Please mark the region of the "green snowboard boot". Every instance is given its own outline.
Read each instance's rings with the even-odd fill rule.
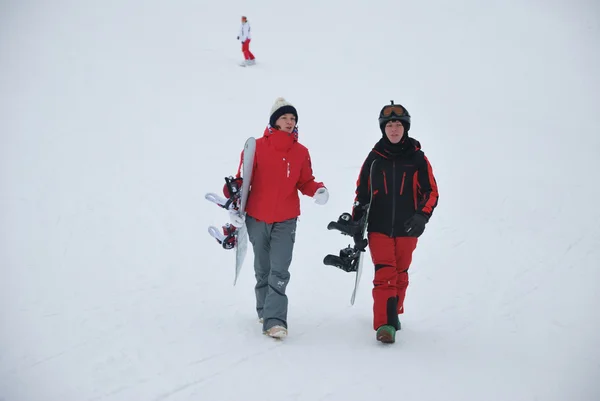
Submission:
[[[382,342],[383,343],[393,343],[395,342],[395,338],[396,330],[394,326],[390,325],[382,325],[384,326],[380,326],[377,330],[376,335],[377,340]]]

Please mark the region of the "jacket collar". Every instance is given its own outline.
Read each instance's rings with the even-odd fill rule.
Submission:
[[[288,133],[277,129],[268,125],[264,132],[263,137],[267,139],[268,141],[275,149],[285,151],[289,150],[292,146],[298,139],[298,132],[296,127],[292,133]]]
[[[379,154],[383,157],[389,159],[397,159],[406,158],[411,156],[420,149],[420,143],[416,139],[405,136],[398,144],[391,144],[387,138],[383,138],[378,141],[374,147],[374,151]]]

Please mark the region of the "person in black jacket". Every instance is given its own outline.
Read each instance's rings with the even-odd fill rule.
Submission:
[[[356,222],[360,221],[370,200],[371,186],[373,187],[373,198],[370,206],[368,220],[368,243],[375,269],[373,294],[374,328],[377,332],[376,340],[388,343],[394,343],[396,331],[401,329],[398,315],[404,313],[404,300],[409,281],[408,272],[418,240],[438,203],[438,190],[431,166],[418,141],[408,136],[411,122],[410,114],[404,107],[392,103],[383,107],[379,116],[379,121],[382,137],[375,145],[364,162],[358,179],[355,200],[352,212],[352,219]],[[377,160],[374,171],[373,182],[370,182],[370,167],[373,160]]]

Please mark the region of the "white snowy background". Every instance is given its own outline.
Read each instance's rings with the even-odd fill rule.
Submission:
[[[600,99],[600,6],[596,0],[444,0],[351,2],[338,0],[262,1],[4,1],[0,1],[0,396],[2,401],[360,400],[600,401],[600,210],[600,134],[598,122]],[[311,152],[315,175],[330,188],[330,202],[322,208],[304,196],[289,287],[289,337],[281,343],[263,336],[254,311],[252,252],[248,256],[237,286],[233,287],[233,252],[223,251],[207,233],[207,225],[225,223],[228,215],[203,199],[205,192],[220,191],[224,176],[234,173],[245,138],[262,135],[273,101],[283,95],[299,109],[300,140]],[[348,244],[348,238],[326,230],[326,224],[351,207],[356,176],[372,145],[380,138],[377,113],[391,99],[405,105],[413,116],[411,135],[420,140],[437,177],[441,201],[415,253],[403,324],[395,345],[377,344],[372,327],[372,265],[368,259],[355,306],[348,305],[354,277],[322,263],[323,256]],[[241,51],[236,38],[241,14],[251,21],[257,66],[240,69]]]

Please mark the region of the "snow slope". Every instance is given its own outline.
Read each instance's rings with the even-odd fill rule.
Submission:
[[[3,2],[0,10],[0,401],[363,400],[369,399],[434,400],[600,400],[600,316],[594,308],[600,303],[600,213],[594,202],[599,198],[600,144],[596,119],[600,96],[600,8],[594,1],[376,1],[354,5],[339,0],[291,2],[198,1],[54,1]],[[310,149],[316,176],[330,188],[330,202],[322,208],[303,198],[290,286],[290,337],[281,343],[264,337],[255,319],[251,252],[237,286],[233,288],[233,253],[222,251],[206,232],[206,225],[225,223],[227,215],[203,199],[205,192],[220,190],[225,175],[233,174],[244,139],[262,134],[273,100],[282,95],[299,109],[300,140]],[[328,222],[350,208],[359,167],[380,134],[376,119],[380,108],[392,98],[406,106],[413,116],[411,135],[419,139],[434,168],[440,191],[440,203],[415,253],[402,330],[393,346],[377,344],[371,326],[371,266],[368,262],[355,306],[349,305],[353,276],[321,264],[323,256],[345,246],[349,240],[325,229]],[[256,67],[240,69],[241,49],[235,38],[242,13],[252,23]]]

